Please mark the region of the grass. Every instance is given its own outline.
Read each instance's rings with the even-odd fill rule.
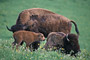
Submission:
[[[90,59],[90,52],[88,52],[84,49],[81,51],[83,52],[78,55],[80,56],[77,56],[77,58],[73,56],[71,57],[70,55],[66,55],[56,51],[48,51],[48,52],[44,50],[39,48],[38,50],[34,52],[26,51],[25,50],[24,46],[25,48],[25,43],[21,48],[20,46],[18,51],[14,49],[13,51],[11,47],[11,41],[12,43],[13,39],[8,40],[3,40],[5,41],[0,40],[0,44],[1,42],[0,47],[0,60],[22,60],[20,59],[25,60],[52,60],[50,59],[55,60],[86,60]],[[41,47],[45,44],[42,44],[46,42],[42,42],[41,45],[43,45],[39,47]]]
[[[0,0],[0,60],[22,60],[20,59],[25,60],[41,60],[39,59],[44,60],[61,60],[59,59],[66,60],[89,60],[90,58],[90,45],[89,47],[90,41],[90,16],[89,18],[90,14],[90,0]],[[67,17],[68,18],[75,21],[77,24],[80,32],[79,41],[81,50],[81,54],[76,58],[74,57],[70,57],[70,56],[59,53],[59,54],[55,51],[56,52],[52,51],[48,52],[40,49],[40,47],[37,51],[30,53],[32,52],[27,52],[22,48],[24,47],[20,47],[20,51],[18,52],[11,49],[11,44],[13,40],[12,36],[12,32],[10,32],[6,29],[6,25],[8,25],[10,27],[16,23],[17,18],[19,14],[22,10],[28,9],[30,8],[42,8],[47,9],[54,12]],[[74,26],[72,26],[72,33],[75,33]],[[41,45],[42,47],[45,42],[41,42],[44,43]]]

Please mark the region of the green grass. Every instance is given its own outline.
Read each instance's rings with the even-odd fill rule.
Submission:
[[[66,55],[56,51],[48,51],[48,52],[42,49],[41,48],[40,50],[41,46],[42,48],[45,42],[42,42],[40,47],[37,51],[33,52],[28,51],[30,50],[26,51],[25,50],[24,46],[25,48],[25,43],[23,46],[19,47],[19,50],[18,51],[14,49],[15,50],[12,50],[11,45],[11,44],[13,41],[13,39],[9,39],[11,40],[3,40],[5,41],[0,40],[0,44],[1,42],[0,47],[0,60],[52,60],[50,59],[55,60],[86,60],[90,59],[90,52],[87,52],[87,50],[83,49],[81,54],[80,52],[78,57],[77,55],[77,58],[73,56],[71,57],[70,55]]]
[[[30,60],[31,57],[31,60],[58,60],[62,59],[63,60],[89,60],[90,58],[90,45],[89,47],[90,41],[90,26],[89,28],[90,24],[90,0],[0,0],[0,60],[22,60],[20,59],[25,60]],[[6,29],[6,25],[8,25],[10,27],[15,24],[18,16],[20,12],[26,9],[30,9],[28,8],[42,8],[47,9],[56,13],[63,15],[72,20],[73,20],[77,23],[80,33],[79,40],[81,51],[81,53],[77,58],[68,56],[69,55],[66,55],[52,51],[48,52],[43,50],[42,51],[39,47],[38,51],[33,52],[31,53],[33,54],[29,54],[32,52],[26,52],[22,47],[20,47],[20,51],[19,52],[15,51],[14,52],[11,48],[11,44],[13,40],[14,39],[10,39],[12,38],[12,33],[10,32]],[[72,33],[76,33],[74,29],[74,26],[72,26]],[[43,42],[41,43],[46,43],[44,42]],[[44,44],[40,45],[43,46],[43,45]],[[28,55],[30,56],[27,56]],[[25,58],[26,57],[28,58]]]

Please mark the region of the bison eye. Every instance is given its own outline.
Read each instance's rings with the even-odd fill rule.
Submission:
[[[42,35],[41,37],[43,37]]]

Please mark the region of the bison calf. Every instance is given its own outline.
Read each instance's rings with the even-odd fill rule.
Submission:
[[[78,35],[72,34],[66,34],[62,32],[52,32],[48,35],[47,40],[47,41],[44,47],[46,50],[50,49],[59,50],[61,47],[61,52],[63,47],[63,52],[67,54],[70,54],[70,52],[73,51],[71,54],[72,55],[77,56],[75,55],[79,50],[80,52],[80,47],[78,41]]]
[[[22,31],[18,31],[13,34],[13,36],[15,40],[12,44],[14,49],[15,44],[16,46],[16,49],[18,49],[18,46],[23,42],[27,43],[26,44],[26,48],[28,48],[30,44],[36,41],[41,41],[45,40],[45,38],[43,34],[42,33],[38,33],[27,31],[26,31],[20,30]],[[17,43],[17,46],[16,44]]]

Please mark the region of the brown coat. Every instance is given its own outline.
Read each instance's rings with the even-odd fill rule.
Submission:
[[[46,15],[57,14],[55,13],[54,13],[45,9],[39,8],[33,8],[31,9],[27,9],[21,12],[18,17],[16,24],[26,24],[28,22],[26,21],[37,19],[38,15],[40,19],[42,16]]]
[[[27,31],[25,31],[21,30],[23,31],[18,31],[13,34],[13,36],[15,40],[13,43],[12,43],[14,48],[15,44],[17,49],[18,49],[18,47],[21,43],[22,41],[26,43],[26,47],[29,47],[30,44],[36,41],[41,41],[45,40],[45,38],[43,34],[42,33],[38,33]],[[17,46],[16,44],[17,43]]]
[[[57,50],[61,48],[64,48],[66,50],[63,50],[64,53],[69,54],[71,50],[75,51],[70,55],[73,55],[79,51],[80,51],[80,49],[78,41],[78,36],[74,34],[66,34],[62,32],[52,32],[48,35],[47,40],[47,41],[44,47],[46,50],[51,49]]]
[[[39,32],[43,33],[46,38],[47,36],[50,32],[63,32],[67,34],[71,32],[72,23],[71,25],[72,22],[75,26],[75,29],[77,33],[78,34],[79,34],[78,27],[77,29],[77,24],[73,21],[61,15],[57,14],[45,9],[37,8],[33,8],[31,9],[27,9],[23,11],[19,14],[19,16],[15,25],[10,28],[12,29],[10,29],[7,27],[9,31],[13,31],[13,32],[23,29],[21,30],[26,30],[30,31]],[[22,29],[21,27],[22,24]],[[20,29],[19,27],[20,25]]]
[[[45,9],[39,8],[33,8],[31,9],[27,9],[21,12],[19,15],[15,25],[12,26],[10,30],[7,26],[7,28],[8,30],[14,32],[21,30],[25,30],[30,31],[43,33],[46,38],[50,32],[65,32],[63,33],[67,34],[71,32],[72,22],[75,26],[75,29],[77,33],[78,34],[79,34],[78,27],[77,29],[77,24],[73,21],[63,16],[50,11]],[[34,45],[38,47],[37,44],[41,42],[36,43],[38,42],[34,43],[37,45]],[[38,49],[36,48],[35,48],[33,49]]]

